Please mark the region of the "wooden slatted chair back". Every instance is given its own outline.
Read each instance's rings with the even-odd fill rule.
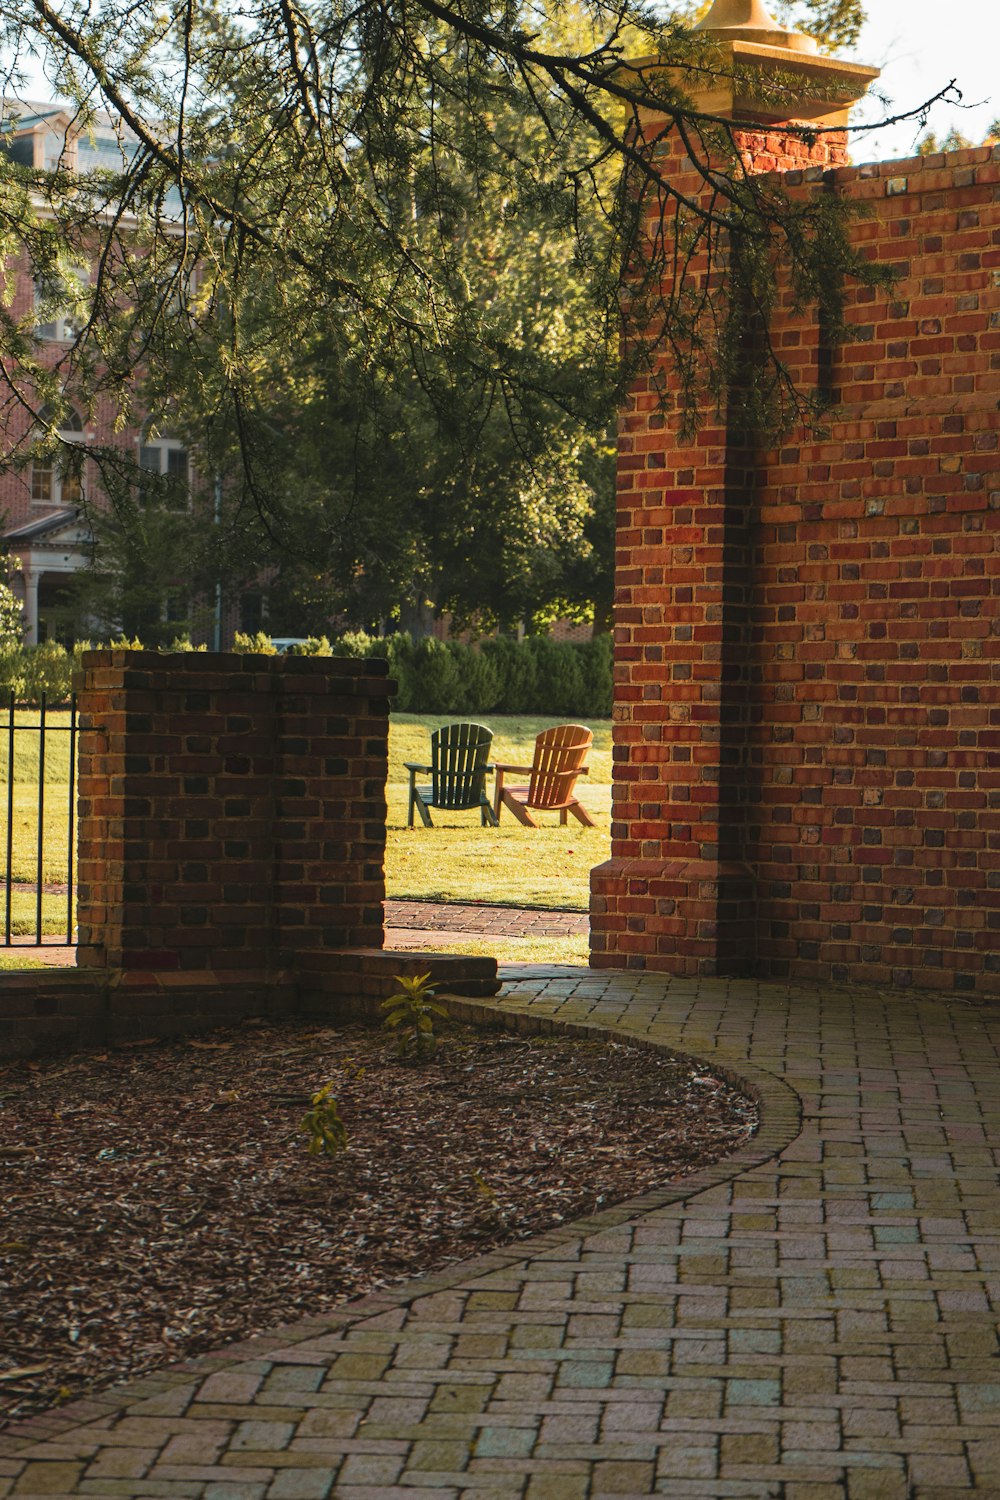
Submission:
[[[592,732],[583,725],[568,724],[550,728],[537,736],[526,805],[534,809],[562,809],[574,801],[574,786],[583,767],[593,739]]]
[[[462,722],[440,727],[431,734],[432,807],[458,810],[478,807],[482,800],[493,733],[488,727],[476,723]]]

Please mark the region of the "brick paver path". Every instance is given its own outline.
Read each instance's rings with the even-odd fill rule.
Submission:
[[[545,936],[560,936],[586,933],[589,929],[589,917],[586,912],[535,908],[514,908],[497,905],[445,903],[388,899],[385,904],[385,923],[387,931],[402,929],[510,937]]]
[[[940,1500],[969,1493],[1000,1497],[1000,1370],[994,1305],[1000,1297],[1000,1249],[996,1151],[1000,1140],[1000,1016],[964,1003],[860,991],[606,975],[579,970],[522,970],[501,997],[507,1009],[630,1030],[737,1064],[762,1093],[763,1135],[735,1166],[710,1172],[686,1187],[355,1305],[340,1315],[275,1333],[39,1420],[0,1440],[0,1495],[269,1500],[427,1500],[427,1496],[495,1500],[657,1495],[800,1500]]]

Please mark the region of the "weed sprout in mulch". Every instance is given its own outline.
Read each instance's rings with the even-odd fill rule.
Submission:
[[[618,1044],[557,1037],[518,1037],[448,1026],[435,1056],[418,1064],[395,1057],[383,1031],[259,1026],[0,1068],[0,1424],[304,1314],[315,1315],[378,1287],[534,1234],[662,1185],[738,1149],[756,1127],[755,1105],[736,1089],[689,1059]],[[333,1156],[309,1154],[301,1125],[314,1094],[328,1083],[348,1136],[347,1148]]]

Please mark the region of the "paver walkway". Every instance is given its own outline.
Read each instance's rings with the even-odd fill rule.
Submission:
[[[548,970],[512,971],[501,1001],[507,1009],[622,1028],[741,1066],[762,1093],[764,1135],[734,1167],[708,1174],[668,1200],[619,1210],[424,1282],[368,1299],[339,1315],[270,1335],[43,1419],[0,1441],[0,1496],[193,1497],[203,1500],[415,1500],[432,1496],[493,1500],[576,1500],[591,1496],[776,1497],[786,1500],[938,1500],[970,1493],[1000,1497],[1000,1362],[995,1315],[999,1292],[1000,1011],[902,994]]]
[[[385,924],[387,929],[415,929],[489,935],[515,936],[570,935],[589,931],[589,915],[585,912],[571,910],[515,907],[482,903],[462,903],[388,899],[385,903]]]

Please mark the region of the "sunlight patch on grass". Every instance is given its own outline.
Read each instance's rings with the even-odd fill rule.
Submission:
[[[40,714],[35,710],[19,710],[15,712],[14,775],[12,806],[12,877],[14,881],[35,881],[37,873],[40,735],[36,732]],[[62,732],[53,732],[46,736],[45,755],[42,870],[42,882],[66,882],[68,872],[69,784],[69,734]],[[0,849],[6,850],[8,806],[9,736],[6,725],[0,722]],[[70,720],[69,711],[58,710],[47,713],[46,723],[50,731],[67,730]]]
[[[0,971],[15,971],[34,970],[48,967],[29,950],[16,948],[14,949],[0,949]]]
[[[586,966],[589,961],[588,934],[550,937],[511,938],[500,936],[471,936],[441,931],[423,945],[427,952],[495,957],[499,963],[566,964]],[[400,954],[421,950],[399,949]]]

